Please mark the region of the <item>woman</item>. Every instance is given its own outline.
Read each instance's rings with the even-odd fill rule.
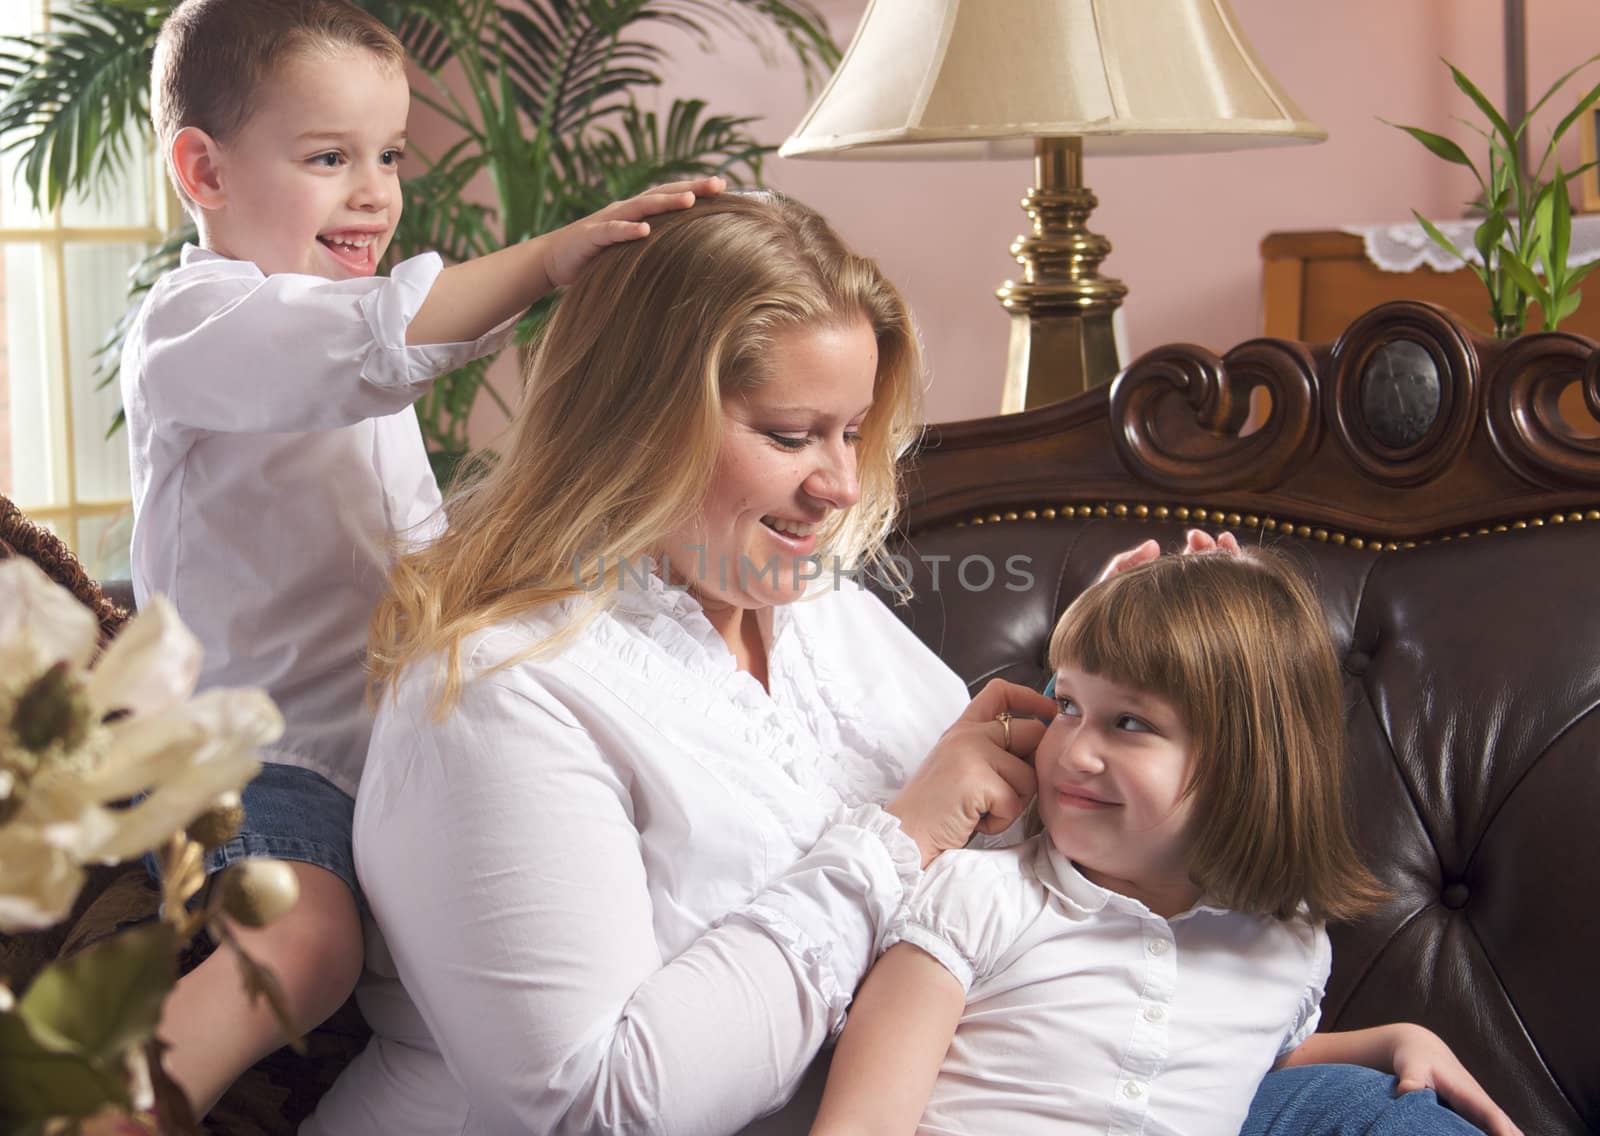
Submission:
[[[373,627],[372,664],[381,699],[354,824],[358,869],[381,935],[370,934],[361,1005],[377,1036],[302,1130],[314,1134],[579,1132],[732,1133],[791,1099],[932,856],[1010,824],[1034,790],[1030,755],[1054,703],[1021,687],[995,682],[969,703],[962,682],[847,574],[876,560],[896,506],[895,468],[918,423],[919,354],[905,304],[873,263],[850,253],[814,211],[772,195],[727,195],[655,222],[650,238],[603,254],[564,298],[547,331],[505,457],[451,505],[449,533],[401,562]],[[805,1130],[805,1104],[786,1128]]]
[[[369,948],[369,971],[398,981],[367,983],[361,1004],[378,1037],[324,1103],[311,1129],[332,1132],[732,1131],[784,1102],[842,1014],[920,866],[973,831],[1004,829],[1034,790],[1026,756],[1044,732],[1038,721],[995,722],[998,712],[1049,716],[1053,704],[1034,691],[997,683],[969,704],[963,684],[875,599],[841,575],[876,554],[896,509],[895,464],[918,424],[919,352],[904,302],[872,263],[849,253],[813,211],[772,196],[728,195],[661,222],[635,250],[599,258],[560,303],[535,361],[529,392],[503,460],[451,508],[448,535],[400,564],[374,624],[372,663],[383,694],[356,817],[357,866],[388,952]],[[825,577],[815,600],[799,601],[819,566]]]

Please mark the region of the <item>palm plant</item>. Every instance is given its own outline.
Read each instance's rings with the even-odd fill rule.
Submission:
[[[356,0],[398,32],[421,76],[412,97],[449,121],[458,139],[437,154],[420,154],[422,171],[403,180],[407,204],[389,254],[397,260],[430,249],[455,262],[555,228],[663,180],[720,173],[736,185],[760,181],[762,158],[774,148],[753,136],[752,117],[714,113],[700,100],[676,99],[663,117],[638,105],[639,89],[658,85],[667,50],[639,33],[658,28],[707,41],[713,28],[729,31],[769,50],[777,40],[800,62],[808,86],[837,61],[837,50],[812,0]],[[134,131],[148,131],[148,78],[157,31],[176,0],[84,0],[53,15],[49,33],[0,46],[0,140],[21,155],[20,175],[39,206],[53,208],[69,193],[103,193],[135,154]],[[416,408],[429,449],[451,457],[467,449],[467,418],[480,395],[505,404],[483,380],[488,363],[481,361],[439,380]],[[193,227],[177,227],[129,278],[134,301],[175,261]],[[549,300],[533,308],[517,329],[521,344],[535,336],[548,312]],[[466,187],[482,173],[493,187],[495,207],[473,202]],[[113,378],[125,318],[111,333],[102,357]]]

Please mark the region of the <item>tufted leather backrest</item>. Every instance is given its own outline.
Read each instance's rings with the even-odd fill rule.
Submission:
[[[1197,348],[1166,348],[1134,364],[1116,385],[1037,412],[934,430],[914,470],[901,550],[916,593],[901,615],[975,688],[995,675],[1038,687],[1047,678],[1046,644],[1057,616],[1113,554],[1153,536],[1170,549],[1195,525],[1286,550],[1304,565],[1325,606],[1346,677],[1350,806],[1357,844],[1393,896],[1373,918],[1333,928],[1334,972],[1324,1005],[1324,1028],[1350,1029],[1397,1020],[1419,1021],[1439,1032],[1528,1133],[1600,1131],[1600,912],[1600,508],[1600,454],[1571,392],[1587,387],[1591,407],[1600,408],[1600,351],[1573,336],[1532,336],[1510,348],[1472,339],[1446,314],[1417,305],[1389,305],[1367,316],[1331,349],[1259,340],[1219,359]],[[1348,417],[1352,404],[1378,405],[1394,339],[1437,362],[1438,411],[1403,430]],[[1494,427],[1557,405],[1563,386],[1570,401],[1558,423],[1580,423],[1536,440],[1541,467]],[[1267,424],[1244,436],[1242,406],[1252,386],[1272,391]],[[1186,464],[1200,488],[1184,492]]]

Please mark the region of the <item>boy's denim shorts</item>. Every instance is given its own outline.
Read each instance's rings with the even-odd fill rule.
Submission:
[[[311,864],[336,874],[349,886],[361,910],[366,908],[357,880],[352,849],[353,799],[321,775],[300,767],[266,761],[258,774],[240,793],[245,816],[239,832],[232,839],[209,852],[205,870],[209,875],[240,859],[266,857]],[[147,854],[144,864],[153,878],[160,876],[155,857]]]

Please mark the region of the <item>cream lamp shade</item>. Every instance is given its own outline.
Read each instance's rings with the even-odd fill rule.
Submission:
[[[1081,184],[1081,155],[1129,155],[1204,152],[1321,141],[1326,137],[1281,90],[1248,46],[1226,0],[872,0],[832,80],[779,152],[784,157],[844,159],[984,159],[1034,156],[1040,176],[1027,204],[1038,237],[1074,261],[1072,271],[1090,286],[1073,293],[1019,295],[1014,289],[1049,283],[1027,259],[1029,237],[1013,246],[1027,278],[1000,295],[1014,315],[1104,317],[1105,331],[1125,286],[1094,275],[1110,244],[1081,226],[1096,200]],[[1116,370],[1114,348],[1108,373],[1103,357],[1086,381],[1107,381]],[[1039,217],[1053,209],[1079,214],[1075,221]],[[1013,323],[1013,364],[1018,351]]]

